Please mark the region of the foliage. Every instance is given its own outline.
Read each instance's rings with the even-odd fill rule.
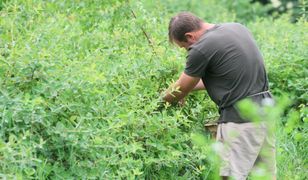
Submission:
[[[212,22],[240,21],[245,22],[252,31],[264,55],[273,92],[278,95],[287,91],[294,102],[291,113],[286,112],[287,116],[291,116],[295,123],[289,123],[288,117],[280,124],[290,130],[279,128],[280,152],[283,158],[279,159],[280,177],[292,177],[292,172],[298,173],[298,180],[305,176],[305,168],[299,169],[290,162],[281,163],[290,156],[299,165],[305,164],[307,142],[299,143],[307,134],[307,63],[307,22],[301,21],[295,24],[289,24],[284,18],[276,20],[266,19],[258,19],[257,15],[250,19],[241,19],[247,12],[237,16],[238,10],[230,10],[233,6],[217,0],[199,1],[158,1],[154,3],[150,1],[122,1],[110,0],[102,2],[98,0],[84,1],[78,0],[56,1],[26,0],[15,0],[4,2],[0,15],[0,174],[3,178],[50,179],[90,178],[161,179],[193,179],[214,177],[210,157],[210,145],[205,150],[195,145],[194,134],[202,134],[207,141],[209,137],[203,130],[203,121],[217,116],[216,107],[203,92],[193,93],[187,100],[186,107],[166,107],[158,111],[160,105],[159,98],[160,92],[177,77],[184,67],[185,52],[169,45],[167,41],[167,26],[170,17],[179,11],[189,10]],[[154,49],[148,44],[141,27],[148,33],[152,41]],[[132,9],[137,18],[132,17]],[[289,146],[295,147],[290,151]],[[292,137],[292,141],[287,140]]]
[[[251,1],[252,3],[256,2],[260,2],[260,3],[269,7],[268,14],[269,14],[274,17],[278,17],[282,14],[284,13],[288,13],[291,14],[290,20],[292,21],[290,22],[297,22],[300,17],[301,19],[301,17],[307,20],[307,15],[308,5],[306,0],[253,0]]]
[[[308,96],[307,92],[308,86],[307,76],[308,70],[308,64],[307,60],[308,54],[307,50],[308,46],[307,42],[308,36],[305,30],[308,28],[308,23],[305,21],[300,21],[296,24],[284,23],[287,21],[287,17],[275,20],[275,24],[270,20],[263,20],[252,23],[249,24],[249,27],[255,36],[264,56],[269,74],[270,85],[275,94],[279,95],[283,92],[288,92],[290,98],[294,101],[295,105],[303,104],[307,103]]]

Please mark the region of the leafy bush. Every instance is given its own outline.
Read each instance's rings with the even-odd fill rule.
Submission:
[[[64,179],[73,178],[95,178],[188,179],[209,178],[214,176],[211,158],[209,142],[206,151],[195,146],[191,140],[195,133],[201,133],[209,140],[208,135],[203,132],[203,119],[210,119],[217,116],[216,107],[202,92],[192,94],[188,99],[186,107],[164,108],[158,112],[160,92],[177,77],[184,67],[185,53],[169,45],[167,41],[167,26],[170,16],[181,10],[191,10],[202,17],[213,22],[237,21],[237,16],[219,1],[206,1],[200,6],[199,1],[158,1],[154,3],[149,1],[134,1],[130,2],[109,0],[105,2],[96,0],[86,1],[47,1],[33,0],[27,1],[18,0],[5,2],[0,14],[0,110],[0,176],[9,178],[18,177],[43,179],[50,178]],[[273,20],[261,19],[247,24],[256,37],[265,57],[273,92],[278,95],[282,92],[288,92],[296,104],[292,107],[296,113],[300,108],[300,119],[306,118],[307,92],[307,64],[307,32],[307,22],[302,21],[296,24],[290,24],[284,19]],[[296,147],[293,156],[299,165],[303,165],[306,156],[303,148],[307,145],[291,141]],[[306,136],[307,128],[301,120],[291,128]],[[293,163],[283,164],[280,158],[279,166],[289,178],[295,168],[285,168]],[[299,136],[288,132],[282,132],[280,146],[283,150],[288,137]],[[147,42],[141,28],[147,32],[153,43],[153,49]],[[298,169],[298,179],[304,177],[304,169]],[[292,156],[291,152],[282,153],[286,158]],[[137,18],[132,17],[132,8]]]

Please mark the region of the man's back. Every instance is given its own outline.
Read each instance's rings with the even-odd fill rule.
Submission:
[[[214,102],[220,107],[221,115],[220,122],[239,122],[243,121],[238,114],[233,106],[239,100],[251,95],[267,90],[268,84],[262,56],[250,32],[243,25],[236,23],[225,23],[216,25],[212,28],[206,31],[197,42],[190,47],[185,70],[186,74],[193,76],[201,77],[207,89],[208,93]]]

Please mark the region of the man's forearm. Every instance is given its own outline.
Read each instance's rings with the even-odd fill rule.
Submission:
[[[181,74],[181,75],[174,85],[171,86],[166,92],[163,98],[164,101],[171,103],[177,102],[186,96],[189,92],[193,90],[193,89],[198,83],[200,79],[200,78],[187,75],[184,73]]]
[[[182,92],[180,86],[176,83],[168,89],[165,93],[165,94],[163,98],[164,101],[170,103],[178,102],[179,101],[187,95],[187,93]]]

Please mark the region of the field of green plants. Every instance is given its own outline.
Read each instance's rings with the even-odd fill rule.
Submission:
[[[120,1],[112,0],[9,0],[0,2],[0,179],[184,179],[215,179],[217,172],[210,137],[203,127],[205,120],[214,119],[218,116],[215,104],[210,100],[205,91],[192,93],[187,99],[185,107],[161,107],[160,100],[161,93],[179,76],[185,65],[185,51],[168,43],[168,22],[172,16],[181,11],[191,11],[209,23],[239,22],[247,26],[253,34],[263,54],[270,81],[270,87],[278,102],[289,103],[278,110],[281,116],[276,119],[277,155],[278,179],[290,179],[299,180],[308,179],[308,24],[305,11],[296,23],[290,23],[290,15],[287,13],[276,18],[266,15],[266,7],[243,0],[232,1],[226,0],[159,0],[155,1],[143,0]],[[144,33],[149,37],[150,44]]]

